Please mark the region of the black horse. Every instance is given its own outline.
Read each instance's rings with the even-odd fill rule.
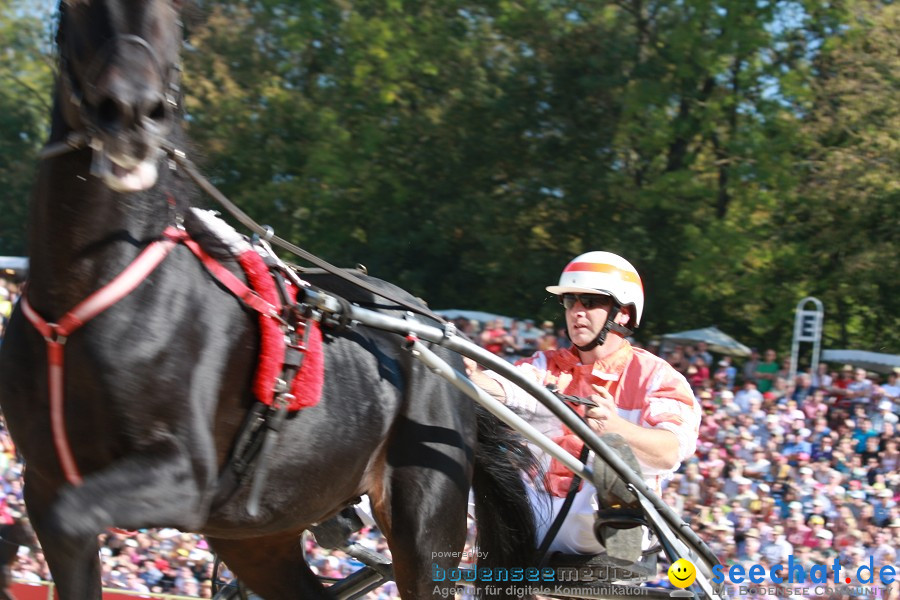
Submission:
[[[178,89],[181,8],[179,0],[65,0],[60,4],[59,64],[49,148],[58,150],[67,140],[75,150],[48,153],[42,161],[31,204],[29,236],[30,282],[10,322],[0,356],[0,401],[12,434],[26,462],[25,493],[27,508],[62,600],[100,599],[97,535],[107,528],[173,527],[206,535],[212,547],[253,591],[268,599],[329,597],[327,592],[301,558],[300,535],[305,528],[329,518],[360,494],[368,494],[393,556],[395,579],[404,598],[439,597],[432,572],[454,568],[464,544],[468,490],[474,479],[477,503],[492,516],[480,523],[481,549],[492,565],[526,566],[534,546],[515,452],[503,451],[491,419],[479,418],[471,402],[405,354],[397,336],[362,327],[327,333],[324,345],[325,383],[320,402],[287,418],[274,453],[258,516],[247,513],[248,483],[230,492],[219,482],[247,413],[256,401],[251,388],[259,343],[258,317],[217,282],[188,248],[177,243],[161,264],[120,301],[83,323],[63,316],[117,276],[182,215],[193,201],[190,187],[161,152],[163,144],[183,148]],[[224,266],[239,274],[232,260]]]

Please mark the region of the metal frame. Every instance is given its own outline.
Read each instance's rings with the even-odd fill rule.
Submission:
[[[638,497],[648,522],[657,535],[668,558],[673,562],[681,558],[689,559],[697,568],[696,585],[709,600],[719,600],[722,596],[711,586],[712,568],[720,563],[708,547],[655,492],[572,411],[554,394],[523,375],[510,364],[458,334],[451,323],[439,328],[414,320],[411,313],[402,319],[354,305],[340,305],[336,299],[324,293],[313,292],[306,300],[328,316],[342,313],[342,317],[358,324],[402,335],[407,339],[405,347],[431,370],[465,393],[579,476],[594,481],[594,474],[589,466],[583,464],[500,402],[489,395],[429,349],[421,340],[442,346],[500,374],[545,405],[596,454],[604,459]],[[610,598],[604,587],[604,595],[587,597]]]

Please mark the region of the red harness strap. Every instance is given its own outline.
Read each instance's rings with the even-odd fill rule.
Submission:
[[[48,368],[48,382],[50,401],[51,424],[54,443],[65,477],[72,485],[81,485],[82,478],[72,453],[64,422],[64,349],[68,337],[86,323],[112,306],[135,290],[162,262],[178,243],[183,243],[194,253],[208,271],[239,299],[258,312],[270,316],[277,316],[277,308],[258,296],[240,280],[201,248],[185,230],[170,226],[163,233],[162,239],[153,242],[121,273],[107,284],[89,296],[60,318],[58,323],[49,323],[35,311],[24,294],[21,300],[21,308],[26,317],[44,338],[47,344]]]

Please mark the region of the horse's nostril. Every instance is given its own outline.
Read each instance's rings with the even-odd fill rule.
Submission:
[[[165,102],[159,100],[152,108],[148,114],[149,119],[155,122],[160,123],[166,120],[168,115],[166,109]]]
[[[105,129],[114,130],[120,127],[123,116],[117,102],[111,98],[107,98],[100,103],[97,109],[97,113],[98,125]]]

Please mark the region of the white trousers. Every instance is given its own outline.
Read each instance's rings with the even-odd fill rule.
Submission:
[[[587,482],[583,482],[580,490],[576,493],[569,511],[549,548],[550,552],[560,552],[568,554],[597,554],[603,551],[603,547],[595,537],[593,528],[594,522],[594,514],[597,508],[595,488]],[[536,530],[536,547],[539,547],[563,505],[566,498],[553,496],[526,483],[535,520]]]

